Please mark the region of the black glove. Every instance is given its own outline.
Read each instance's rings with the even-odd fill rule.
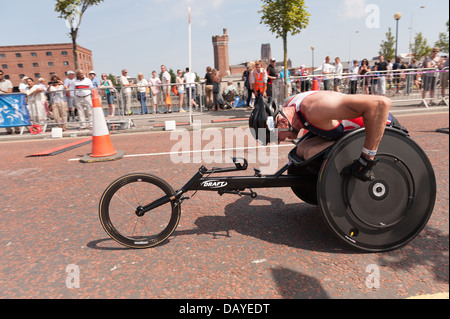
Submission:
[[[361,155],[359,159],[355,160],[352,164],[346,167],[342,172],[342,174],[351,175],[363,181],[371,181],[375,180],[375,176],[372,169],[375,167],[378,162],[378,159],[370,160],[368,159],[362,155]]]

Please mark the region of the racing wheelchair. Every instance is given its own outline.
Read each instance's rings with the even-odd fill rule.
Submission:
[[[264,175],[256,168],[253,176],[224,176],[216,174],[247,170],[248,162],[243,158],[233,158],[234,167],[216,168],[208,169],[203,165],[184,186],[176,190],[159,176],[143,173],[132,173],[119,178],[109,185],[101,197],[99,205],[99,215],[102,226],[109,236],[122,245],[133,248],[149,248],[162,243],[175,231],[181,216],[181,204],[200,191],[213,191],[219,194],[236,194],[254,198],[258,195],[253,189],[281,187],[291,188],[297,197],[303,201],[317,206],[327,225],[336,236],[351,246],[360,250],[371,252],[380,252],[392,250],[402,247],[416,237],[426,225],[432,213],[436,198],[436,181],[433,168],[426,154],[416,142],[412,140],[407,131],[399,126],[387,127],[377,153],[378,164],[374,168],[375,181],[363,181],[345,172],[346,168],[360,155],[365,139],[365,129],[361,128],[346,134],[330,146],[307,160],[297,157],[296,147],[288,154],[288,162],[273,175]],[[311,137],[311,134],[305,134],[299,142]],[[195,192],[188,197],[187,192]]]

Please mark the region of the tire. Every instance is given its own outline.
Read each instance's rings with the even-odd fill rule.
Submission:
[[[142,216],[138,216],[137,209],[167,195],[172,195],[175,193],[172,187],[168,183],[156,176],[148,174],[131,174],[122,177],[113,182],[104,192],[101,198],[99,206],[99,217],[103,228],[110,237],[120,244],[132,248],[142,249],[153,247],[165,241],[175,230],[178,224],[181,213],[181,206],[171,201],[146,213]]]
[[[426,225],[432,213],[436,197],[436,181],[433,168],[427,156],[418,144],[401,131],[396,129],[386,128],[383,139],[379,147],[377,157],[379,161],[374,170],[376,179],[371,182],[364,182],[342,174],[344,168],[351,164],[353,160],[359,156],[365,140],[365,132],[363,128],[350,134],[335,144],[329,155],[325,160],[319,175],[317,190],[319,208],[329,227],[337,236],[348,244],[361,250],[369,252],[382,252],[396,249],[405,245],[417,236]]]

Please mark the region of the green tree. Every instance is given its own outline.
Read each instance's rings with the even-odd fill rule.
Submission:
[[[449,51],[449,21],[447,21],[446,24],[447,28],[447,32],[443,32],[439,33],[439,39],[435,44],[436,47],[439,47],[442,52],[444,52],[448,53]]]
[[[288,71],[287,64],[287,38],[289,34],[294,35],[299,34],[302,30],[308,26],[310,14],[306,10],[307,8],[304,3],[304,0],[262,0],[263,4],[262,9],[257,12],[262,14],[260,24],[264,24],[269,27],[269,29],[277,38],[281,38],[283,42],[284,58],[284,69]],[[284,77],[285,87],[287,83],[287,77]]]
[[[75,66],[77,70],[79,66],[78,62],[77,45],[77,41],[79,30],[83,15],[88,8],[94,5],[97,5],[104,0],[55,0],[55,11],[60,15],[57,17],[64,19],[68,28],[70,29],[69,35],[72,41]]]
[[[381,43],[379,54],[384,56],[386,60],[393,60],[395,57],[395,39],[392,33],[392,29],[389,27],[388,31],[386,34],[386,40]]]
[[[427,45],[427,41],[423,36],[421,32],[416,34],[411,50],[411,51],[413,55],[416,60],[420,60],[425,56],[430,54],[431,52],[431,47]]]

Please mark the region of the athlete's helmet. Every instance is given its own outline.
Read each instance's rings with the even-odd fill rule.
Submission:
[[[276,118],[277,120],[277,115],[281,115],[287,119],[282,110],[271,98],[267,101],[261,96],[255,101],[255,107],[250,116],[249,121],[249,126],[252,135],[257,141],[263,145],[266,145],[273,141],[278,142],[277,129],[278,124]],[[292,127],[289,121],[289,131],[295,131]]]

